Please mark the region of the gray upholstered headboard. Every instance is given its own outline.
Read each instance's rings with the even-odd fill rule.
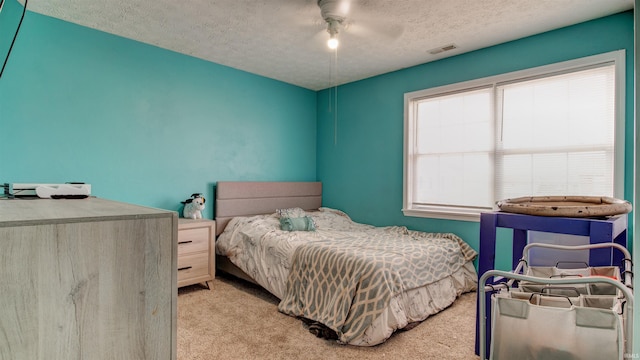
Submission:
[[[247,216],[274,213],[276,209],[283,208],[298,207],[308,210],[315,210],[322,206],[322,182],[217,182],[216,189],[215,215],[216,225],[216,235],[220,234],[232,218],[238,216]]]

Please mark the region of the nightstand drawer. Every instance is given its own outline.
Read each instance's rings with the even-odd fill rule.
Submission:
[[[178,260],[178,282],[185,279],[198,277],[202,276],[206,277],[209,273],[209,263],[208,252],[196,254],[181,256]]]
[[[180,230],[178,236],[178,253],[179,255],[203,251],[207,252],[209,250],[210,240],[210,227],[203,227],[201,228],[196,228]]]
[[[204,219],[192,220],[194,219],[179,219],[177,240],[178,244],[177,275],[177,286],[180,287],[200,283],[205,283],[214,279],[215,275],[215,257],[213,256],[215,244],[215,221]]]

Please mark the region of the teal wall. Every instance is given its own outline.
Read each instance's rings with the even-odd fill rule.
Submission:
[[[340,86],[337,92],[337,119],[335,111],[335,94],[333,88],[318,93],[318,179],[324,183],[324,205],[344,210],[356,220],[377,225],[401,224],[417,230],[452,232],[467,240],[474,248],[478,249],[479,223],[471,222],[429,219],[403,216],[403,109],[404,93],[573,59],[620,49],[626,49],[626,131],[625,199],[633,200],[633,128],[633,12],[626,12],[615,15],[422,65]],[[510,269],[509,256],[503,256],[497,263],[506,270]],[[510,243],[502,241],[500,247],[505,255],[510,254]],[[334,126],[337,121],[337,134]]]
[[[316,92],[86,28],[28,11],[0,84],[0,182],[58,183],[70,181],[83,181],[92,184],[93,194],[100,197],[179,211],[182,201],[198,191],[213,201],[213,186],[218,180],[279,180],[316,181]],[[209,200],[204,216],[212,218],[213,202]]]

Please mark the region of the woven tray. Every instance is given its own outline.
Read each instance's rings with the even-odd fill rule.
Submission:
[[[531,215],[562,217],[602,217],[629,213],[632,209],[631,203],[627,201],[609,197],[579,196],[536,196],[532,197],[522,197],[503,200],[496,202],[501,211]]]

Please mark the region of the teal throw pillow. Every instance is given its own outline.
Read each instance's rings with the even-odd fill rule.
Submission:
[[[316,231],[315,225],[312,218],[308,216],[303,217],[299,217],[295,218],[286,217],[280,218],[280,224],[281,230],[290,231]]]

